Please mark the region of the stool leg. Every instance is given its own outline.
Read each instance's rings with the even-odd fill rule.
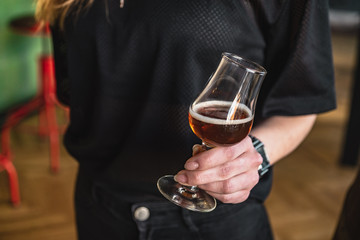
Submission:
[[[56,116],[56,94],[55,81],[54,62],[52,56],[47,56],[45,55],[40,58],[41,64],[41,70],[43,85],[44,109],[46,118],[47,126],[47,132],[49,136],[50,144],[51,171],[55,173],[59,171],[59,133],[57,121]]]
[[[44,137],[48,136],[47,127],[47,119],[46,114],[44,109],[43,108],[39,110],[39,123],[38,130],[39,136]]]
[[[11,199],[13,206],[19,206],[20,202],[20,196],[19,189],[18,178],[16,170],[13,164],[10,159],[6,158],[4,162],[6,162],[5,163],[4,167],[7,172],[8,176],[10,189]]]
[[[10,127],[3,127],[1,131],[1,144],[2,154],[4,157],[5,155],[7,159],[11,159],[10,143]]]
[[[52,172],[56,173],[59,169],[59,132],[57,124],[56,117],[55,105],[52,103],[46,103],[45,110],[47,121],[48,131],[50,143],[50,148],[51,168]]]
[[[11,128],[7,127],[2,129],[1,134],[1,144],[3,152],[3,154],[0,154],[0,165],[2,169],[6,171],[8,175],[10,192],[11,199],[12,205],[16,207],[20,204],[20,197],[18,179],[17,173],[15,168],[11,160],[10,143],[10,129]]]

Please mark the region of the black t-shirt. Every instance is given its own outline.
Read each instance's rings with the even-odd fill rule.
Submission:
[[[200,142],[191,131],[188,122],[188,107],[202,89],[219,62],[222,52],[231,52],[263,65],[268,71],[259,96],[255,117],[255,124],[268,117],[276,115],[290,116],[323,112],[335,108],[334,83],[327,1],[313,0],[223,0],[170,1],[160,0],[126,0],[124,8],[120,8],[118,0],[95,0],[92,6],[82,11],[77,17],[74,12],[66,18],[64,33],[54,26],[53,33],[55,59],[59,98],[71,107],[71,122],[65,137],[65,144],[68,150],[80,163],[80,167],[87,169],[103,181],[115,186],[134,186],[142,182],[147,182],[150,190],[156,192],[155,181],[162,175],[173,174],[182,169],[186,160],[191,154],[192,145]],[[264,199],[270,188],[271,179],[264,178],[254,189],[252,194]]]

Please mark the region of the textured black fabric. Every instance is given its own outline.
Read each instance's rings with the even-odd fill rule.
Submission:
[[[131,195],[122,193],[124,191],[115,191],[108,185],[92,184],[92,180],[81,168],[76,186],[76,208],[77,212],[76,216],[78,240],[116,240],[120,239],[129,240],[141,240],[145,239],[166,240],[176,240],[180,239],[189,240],[229,240],[233,239],[256,240],[273,240],[272,233],[265,207],[256,200],[250,198],[239,204],[225,204],[219,203],[214,211],[206,213],[193,212],[177,206],[169,201],[163,198],[159,200],[150,195],[143,195],[142,199],[135,200]],[[138,220],[134,217],[136,209],[140,207],[144,207],[148,208],[150,216],[148,219]]]
[[[232,52],[263,65],[269,71],[260,94],[257,107],[255,125],[263,119],[275,115],[297,115],[323,112],[335,108],[335,100],[327,0],[254,0],[250,1],[228,0],[221,1],[209,0],[174,1],[154,0],[126,0],[124,8],[120,8],[118,0],[95,0],[94,4],[76,17],[71,13],[67,19],[63,33],[54,25],[54,39],[56,71],[60,98],[69,103],[71,110],[71,122],[65,137],[65,144],[68,150],[89,173],[93,172],[98,178],[113,185],[128,186],[128,191],[134,191],[134,184],[144,182],[149,183],[151,191],[157,192],[155,184],[156,179],[165,174],[173,174],[182,169],[185,161],[191,154],[191,145],[200,142],[190,130],[187,118],[188,107],[203,87],[220,60],[222,52]],[[271,177],[270,173],[268,178],[263,180],[254,188],[252,195],[263,201],[270,191]]]

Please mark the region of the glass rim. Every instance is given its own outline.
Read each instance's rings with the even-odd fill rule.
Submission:
[[[267,72],[265,68],[259,64],[255,62],[244,58],[240,56],[233,53],[227,52],[223,52],[222,55],[232,62],[245,68],[250,72],[254,73],[255,74],[265,75]],[[246,66],[239,61],[244,61],[255,67]]]

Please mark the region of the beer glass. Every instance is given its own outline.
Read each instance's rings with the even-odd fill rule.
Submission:
[[[212,148],[218,146],[224,146],[237,143],[244,139],[250,132],[253,122],[256,102],[260,88],[266,74],[266,70],[258,64],[231,53],[223,53],[220,63],[203,90],[189,108],[189,121],[191,129],[202,141],[203,146],[207,148]],[[185,186],[175,181],[172,175],[168,175],[160,178],[157,183],[159,191],[170,201],[180,206],[190,210],[202,212],[209,212],[215,209],[216,205],[216,200],[204,191],[195,186]]]

